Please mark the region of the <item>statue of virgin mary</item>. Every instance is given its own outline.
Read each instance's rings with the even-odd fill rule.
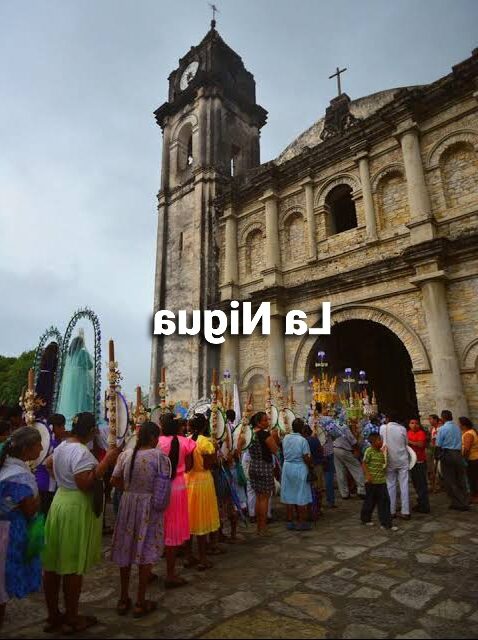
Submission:
[[[81,412],[94,412],[94,363],[92,358],[86,347],[82,330],[80,330],[79,335],[72,340],[64,366],[56,412],[64,415],[66,419],[67,428],[71,427],[72,421],[75,415]]]

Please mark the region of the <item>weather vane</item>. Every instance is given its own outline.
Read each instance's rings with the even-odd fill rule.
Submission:
[[[215,28],[216,24],[216,13],[219,13],[219,11],[215,4],[209,3],[209,5],[211,8],[213,13],[213,17],[211,23],[211,27],[214,28]]]
[[[343,72],[347,71],[347,68],[340,70],[338,66],[336,69],[336,73],[329,76],[329,80],[335,77],[337,77],[338,96],[340,96],[342,92],[341,89],[341,80],[340,76]]]

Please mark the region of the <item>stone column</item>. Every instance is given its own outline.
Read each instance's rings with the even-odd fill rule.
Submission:
[[[200,88],[198,92],[197,108],[198,112],[198,130],[197,159],[195,157],[196,165],[202,167],[206,165],[206,149],[207,127],[207,100],[205,90],[204,88]]]
[[[406,176],[409,207],[411,220],[409,224],[412,245],[432,239],[437,235],[431,210],[431,205],[425,179],[420,149],[418,125],[410,119],[400,125],[395,133],[401,145]]]
[[[222,275],[221,296],[221,300],[230,300],[239,298],[237,288],[239,280],[238,263],[237,220],[232,205],[225,209],[224,215],[225,225],[225,244],[224,271]]]
[[[266,266],[263,272],[264,278],[264,285],[267,287],[282,284],[280,243],[279,234],[278,207],[278,197],[275,191],[269,189],[260,200],[265,204],[266,242]]]
[[[284,320],[282,315],[273,315],[271,310],[271,331],[268,340],[268,362],[269,368],[268,373],[273,381],[278,381],[281,385],[285,386],[287,381],[286,370],[285,349]]]
[[[266,267],[280,269],[281,265],[280,245],[278,219],[278,198],[274,191],[270,190],[261,198],[265,203],[266,238]]]
[[[307,178],[301,183],[304,187],[305,192],[308,238],[309,251],[308,252],[308,260],[313,263],[317,258],[317,242],[315,221],[314,206],[313,183],[312,178]]]
[[[366,227],[367,239],[368,241],[372,242],[377,240],[377,228],[375,211],[371,185],[370,179],[369,162],[368,152],[362,151],[355,158],[358,164],[361,184],[364,207]]]
[[[237,237],[237,222],[231,206],[225,213],[225,256],[224,275],[223,284],[235,284],[238,280],[238,260]]]
[[[164,191],[169,188],[170,166],[170,142],[171,132],[170,127],[166,119],[165,126],[163,132],[162,162],[161,165],[161,190]]]
[[[455,419],[463,415],[468,415],[467,403],[463,388],[458,359],[456,353],[447,305],[445,275],[444,271],[437,271],[417,276],[412,279],[413,284],[420,287],[430,343],[430,351],[435,387],[436,409],[437,414],[444,409],[452,410]]]

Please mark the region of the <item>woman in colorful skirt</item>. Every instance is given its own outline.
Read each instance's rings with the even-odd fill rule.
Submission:
[[[206,556],[207,540],[207,535],[218,530],[220,526],[219,512],[213,476],[210,470],[216,460],[216,453],[214,445],[209,438],[205,436],[209,425],[204,415],[196,414],[190,424],[193,434],[192,439],[197,443],[193,455],[193,468],[186,476],[186,482],[188,495],[189,526],[191,535],[197,537],[199,563],[192,557],[192,543],[189,548],[188,566],[196,565],[198,570],[206,570],[213,566]]]
[[[165,587],[169,589],[180,587],[187,584],[186,580],[176,574],[176,562],[177,548],[184,544],[190,537],[188,510],[188,498],[185,478],[186,462],[196,448],[196,442],[189,438],[178,435],[181,425],[172,413],[161,415],[161,428],[162,432],[158,446],[165,455],[169,456],[171,464],[171,477],[172,481],[170,502],[164,513],[164,537],[167,571]]]
[[[161,488],[157,481],[170,475],[170,464],[165,455],[157,449],[160,432],[159,426],[152,422],[146,422],[140,426],[135,450],[127,450],[120,455],[111,479],[112,485],[123,492],[112,541],[112,559],[120,568],[121,594],[117,607],[118,615],[125,615],[133,605],[129,595],[129,588],[131,565],[135,564],[139,566],[137,601],[132,615],[137,618],[142,617],[156,610],[156,603],[146,599],[146,590],[151,578],[151,568],[162,557],[164,537],[163,524],[163,512],[164,504],[160,502],[163,496],[157,495]]]
[[[102,501],[102,484],[97,482],[116,461],[119,450],[110,450],[99,464],[86,445],[93,440],[96,430],[96,423],[93,414],[84,411],[74,418],[71,437],[63,441],[53,452],[53,469],[58,488],[49,511],[45,529],[45,547],[42,557],[44,569],[44,588],[49,617],[49,631],[61,630],[67,634],[81,632],[98,623],[96,618],[91,616],[79,616],[78,610],[84,573],[101,560],[102,509],[94,509],[94,503]],[[59,596],[62,579],[66,613],[61,615],[59,608]],[[93,489],[97,485],[97,500],[94,501]]]
[[[41,567],[39,554],[27,559],[28,551],[28,527],[38,510],[40,505],[35,478],[25,462],[39,458],[42,448],[40,432],[30,427],[20,427],[5,442],[0,455],[0,626],[2,625],[8,600],[12,598],[23,598],[31,593],[39,590],[41,585]]]
[[[282,443],[284,459],[281,482],[281,502],[286,505],[288,529],[303,530],[310,529],[310,523],[306,522],[307,514],[307,507],[312,501],[312,493],[308,479],[309,467],[312,463],[309,444],[303,434],[306,425],[301,418],[296,418],[291,425],[293,433],[286,435]],[[294,523],[294,513],[296,507],[298,514],[298,524]]]
[[[249,450],[251,460],[249,468],[249,479],[256,496],[256,516],[257,534],[261,536],[269,535],[267,528],[267,514],[270,498],[274,490],[274,468],[273,455],[278,452],[278,437],[277,430],[273,436],[269,430],[269,418],[265,412],[258,412],[251,417],[250,423],[254,431],[254,438]]]

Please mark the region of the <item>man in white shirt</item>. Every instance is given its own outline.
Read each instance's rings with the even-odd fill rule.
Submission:
[[[406,428],[400,424],[397,417],[393,412],[389,412],[386,417],[386,424],[381,426],[380,433],[387,452],[387,486],[390,498],[391,510],[392,517],[396,516],[397,488],[397,482],[400,487],[401,509],[401,518],[410,520],[409,492],[409,459],[407,447],[408,441]]]

